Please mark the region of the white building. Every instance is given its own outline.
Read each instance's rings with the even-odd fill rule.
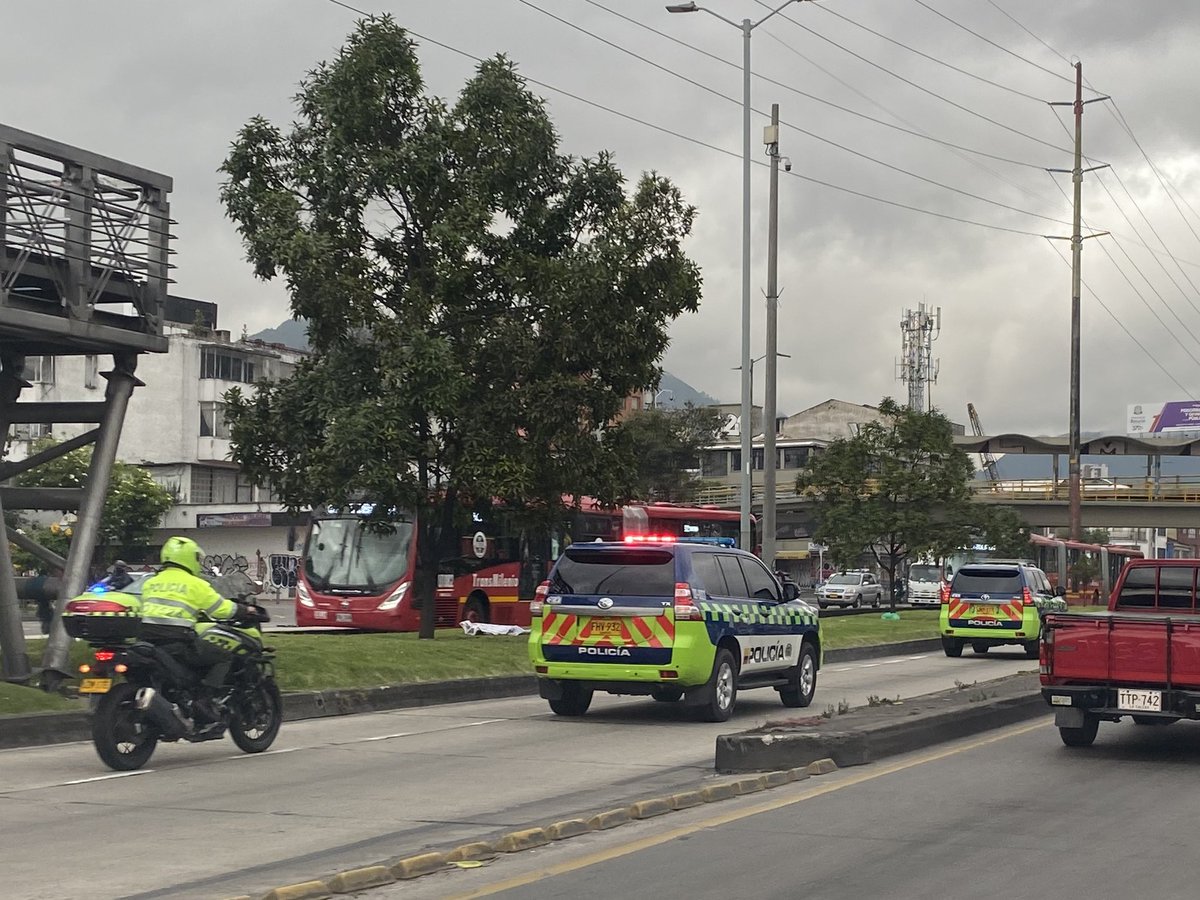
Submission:
[[[166,354],[141,354],[136,374],[145,384],[134,391],[124,422],[117,459],[141,466],[177,498],[154,537],[156,545],[175,533],[195,539],[214,563],[243,563],[251,575],[269,580],[268,560],[272,554],[287,554],[288,529],[304,524],[285,513],[268,488],[252,486],[230,459],[231,446],[224,416],[223,394],[234,386],[250,391],[255,381],[286,378],[304,353],[282,345],[231,339],[228,332],[168,325],[169,349]],[[25,378],[32,383],[21,399],[50,402],[101,400],[104,394],[103,361],[95,356],[28,358]],[[49,433],[50,426],[15,426],[8,454],[12,460],[26,457],[33,442]],[[62,424],[53,426],[53,437],[64,440],[89,429],[88,425]]]

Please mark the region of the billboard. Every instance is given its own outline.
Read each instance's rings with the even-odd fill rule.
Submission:
[[[1129,405],[1127,419],[1127,435],[1174,434],[1200,432],[1200,401],[1182,401],[1145,403]]]

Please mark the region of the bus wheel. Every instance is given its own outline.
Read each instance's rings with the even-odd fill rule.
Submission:
[[[472,596],[463,607],[463,617],[466,621],[485,624],[489,623],[489,619],[486,600],[478,596]]]

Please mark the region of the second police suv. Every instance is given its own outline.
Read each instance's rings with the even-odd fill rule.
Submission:
[[[578,543],[565,550],[535,598],[529,648],[541,694],[559,716],[585,715],[595,692],[649,696],[660,702],[682,702],[708,721],[725,721],[732,715],[739,689],[774,687],[786,707],[807,707],[812,701],[823,653],[817,609],[798,599],[795,584],[782,584],[756,556],[715,540],[700,542],[653,537],[621,543]]]

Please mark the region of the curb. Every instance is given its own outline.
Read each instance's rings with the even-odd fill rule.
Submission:
[[[337,873],[326,878],[275,888],[255,898],[243,896],[231,900],[316,900],[442,871],[450,871],[462,862],[483,862],[503,853],[517,853],[575,837],[686,809],[804,780],[814,775],[835,772],[838,766],[827,758],[818,764],[774,772],[752,778],[743,777],[685,792],[635,801],[626,806],[601,811],[586,819],[574,818],[508,832],[489,840],[471,842],[443,851],[427,852]]]
[[[530,674],[457,679],[448,681],[398,684],[362,689],[334,689],[310,692],[291,692],[284,694],[284,722],[426,706],[430,705],[532,695],[537,693],[536,677]],[[90,739],[90,717],[86,711],[59,713],[38,713],[0,716],[0,749],[45,745]],[[824,664],[829,664],[936,650],[941,648],[940,639],[923,640],[830,650],[824,653]]]
[[[950,690],[911,699],[901,704],[876,708],[858,708],[844,715],[830,718],[819,716],[773,724],[751,731],[719,736],[716,742],[715,768],[722,773],[762,772],[832,760],[839,767],[861,765],[1045,715],[1049,710],[1040,694],[1037,675],[1020,675],[974,684],[967,690]]]

